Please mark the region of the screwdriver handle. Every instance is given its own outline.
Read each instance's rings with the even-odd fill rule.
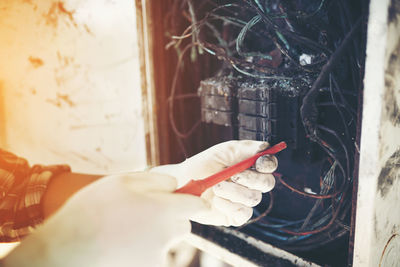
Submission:
[[[260,157],[264,155],[272,155],[277,153],[283,150],[288,146],[283,141],[279,143],[240,162],[236,164],[226,168],[221,171],[206,178],[199,180],[190,180],[187,184],[180,188],[175,191],[175,193],[182,193],[194,195],[199,196],[206,190],[211,187],[221,182],[226,180],[232,176],[245,170],[251,167],[256,161]]]

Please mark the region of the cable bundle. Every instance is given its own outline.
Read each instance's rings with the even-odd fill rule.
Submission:
[[[181,133],[177,128],[172,111],[175,100],[196,97],[196,94],[176,95],[176,85],[184,56],[189,56],[192,63],[205,53],[221,60],[222,64],[218,74],[246,80],[278,80],[284,82],[300,77],[313,78],[312,87],[304,88],[302,102],[298,111],[307,140],[317,148],[316,153],[320,160],[319,187],[316,193],[294,186],[291,178],[282,173],[275,173],[280,186],[302,197],[311,199],[313,203],[306,216],[301,219],[282,218],[274,215],[274,192],[265,197],[265,201],[256,212],[255,217],[242,229],[283,248],[294,251],[307,251],[332,241],[349,233],[350,227],[354,158],[358,151],[356,140],[358,99],[362,86],[365,44],[366,1],[324,0],[209,0],[205,1],[177,0],[173,3],[168,19],[166,32],[171,40],[166,49],[175,49],[179,58],[169,100],[170,108],[170,121],[174,131],[179,138],[186,138],[195,131],[199,123],[186,133]],[[177,31],[183,26],[175,21],[178,16],[187,20],[188,25],[181,33]]]

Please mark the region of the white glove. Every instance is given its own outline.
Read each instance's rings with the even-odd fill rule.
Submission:
[[[188,218],[206,207],[204,200],[195,196],[171,193],[176,187],[176,179],[166,175],[143,172],[131,174],[108,176],[84,188],[67,201],[65,205],[40,227],[23,241],[11,254],[4,259],[4,266],[35,266],[46,267],[55,266],[59,267],[70,266],[161,266],[161,261],[160,257],[171,242],[185,234],[190,232],[190,223]]]
[[[267,192],[273,189],[275,182],[275,178],[271,173],[277,169],[278,162],[275,156],[267,155],[257,160],[256,165],[257,171],[247,170],[239,174],[232,177],[230,181],[225,181],[205,191],[201,197],[207,201],[209,209],[207,211],[194,215],[191,219],[200,223],[207,224],[229,226],[239,226],[245,223],[251,218],[253,211],[252,207],[256,206],[262,199],[262,192]],[[240,141],[230,141],[218,144],[194,156],[179,164],[157,166],[149,171],[166,174],[176,177],[178,182],[178,188],[181,187],[191,180],[196,180],[205,178],[254,155],[258,152],[263,150],[270,146],[266,142],[244,140]]]

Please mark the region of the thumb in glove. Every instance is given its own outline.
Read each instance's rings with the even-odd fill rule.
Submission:
[[[272,190],[275,184],[275,179],[272,173],[277,168],[278,162],[275,156],[267,155],[257,160],[256,166],[256,170],[247,170],[232,177],[230,181],[225,181],[207,190],[202,194],[202,198],[208,202],[209,209],[192,217],[194,221],[206,224],[230,226],[240,226],[250,219],[253,211],[252,207],[256,206],[262,200],[262,193]],[[203,179],[224,169],[252,156],[257,153],[267,148],[269,144],[265,142],[246,140],[239,141],[230,141],[218,144],[194,156],[179,164],[161,166],[153,168],[150,172],[155,172],[168,174],[177,178],[179,188],[192,179]]]

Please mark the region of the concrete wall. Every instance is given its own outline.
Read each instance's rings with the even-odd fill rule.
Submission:
[[[74,171],[104,173],[144,168],[146,164],[146,157],[144,133],[135,19],[134,0],[66,0],[62,1],[46,0],[1,0],[0,6],[0,141],[2,146],[21,156],[28,158],[31,163],[69,163]]]
[[[359,182],[356,221],[354,261],[354,266],[383,266],[399,266],[400,260],[400,0],[371,0],[368,33],[364,99],[362,125]]]

